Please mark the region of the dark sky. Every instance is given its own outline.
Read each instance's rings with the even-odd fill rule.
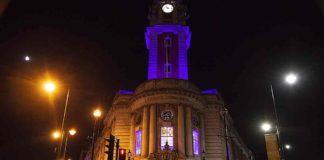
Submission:
[[[60,125],[67,87],[71,89],[66,128],[74,127],[79,130],[78,135],[69,141],[68,153],[73,159],[77,159],[82,149],[88,149],[90,142],[85,138],[91,134],[93,123],[91,111],[99,105],[107,110],[116,91],[120,89],[134,90],[138,85],[147,79],[147,52],[144,39],[145,26],[148,26],[147,15],[150,1],[119,0],[115,1],[45,0],[12,0],[1,19],[0,36],[0,123],[1,127],[0,138],[0,159],[53,159],[55,155],[53,149],[57,143],[50,138],[50,132]],[[234,120],[234,124],[241,136],[258,160],[266,159],[263,134],[259,128],[260,123],[272,115],[272,104],[269,84],[273,84],[276,100],[283,141],[292,145],[292,150],[286,152],[287,160],[324,159],[323,145],[324,141],[323,136],[324,103],[323,99],[324,65],[324,33],[323,2],[312,0],[192,0],[188,1],[190,18],[188,22],[192,32],[192,43],[189,52],[189,79],[202,89],[217,88],[221,93]],[[58,92],[50,99],[40,89],[41,80],[48,75],[56,79],[61,86]],[[283,83],[283,75],[291,70],[299,75],[299,82],[294,86],[288,86]],[[30,55],[33,61],[26,63],[23,59],[25,55]]]

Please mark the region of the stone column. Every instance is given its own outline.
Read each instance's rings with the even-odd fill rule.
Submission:
[[[144,107],[143,112],[142,130],[142,138],[141,155],[143,157],[147,157],[148,155],[148,146],[149,140],[148,142],[149,138],[148,140],[149,135],[148,131],[149,127],[149,109],[148,107]]]
[[[186,128],[185,126],[186,130],[186,153],[188,157],[193,157],[193,150],[192,133],[192,122],[191,113],[191,109],[190,107],[186,107],[185,109],[185,113],[186,117],[185,115]]]
[[[131,151],[131,153],[135,153],[135,146],[134,148],[135,144],[135,116],[137,115],[133,114],[132,113],[131,119],[130,134],[130,141],[129,148]]]
[[[185,132],[184,128],[185,130],[184,121],[184,110],[183,106],[178,106],[177,124],[178,126],[177,125],[178,131],[178,135],[177,140],[178,138],[178,145],[177,149],[178,149],[179,156],[185,158]]]
[[[201,153],[203,149],[204,150],[206,151],[205,142],[205,122],[204,115],[202,114],[199,115],[200,122],[200,126],[201,132],[200,130],[201,134],[200,136],[201,140],[200,140],[201,142],[201,146],[200,151]]]
[[[149,136],[149,154],[157,152],[156,151],[156,123],[157,123],[156,120],[157,119],[156,116],[156,105],[152,105],[150,108],[150,122],[149,127],[150,125],[149,131],[150,129]]]

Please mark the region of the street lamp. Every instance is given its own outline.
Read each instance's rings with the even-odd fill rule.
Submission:
[[[68,140],[68,134],[66,134],[65,139],[65,145],[63,155],[63,160],[65,159],[66,152]],[[76,129],[72,128],[68,131],[70,136],[74,136],[77,132]]]
[[[93,115],[95,119],[94,124],[92,138],[92,151],[91,160],[94,160],[94,150],[95,144],[96,134],[95,134],[97,126],[97,122],[100,117],[101,117],[102,113],[100,109],[96,109],[93,111]]]
[[[267,156],[269,160],[280,160],[280,152],[278,142],[278,138],[277,133],[275,133],[272,129],[271,123],[265,122],[260,125],[262,126],[260,126],[264,133],[265,141],[266,146]]]
[[[291,146],[288,144],[286,144],[285,147],[287,150],[291,149]]]
[[[64,127],[66,115],[66,113],[68,105],[69,97],[70,93],[70,89],[68,88],[65,102],[64,111],[62,120],[61,129],[61,134],[62,134],[58,149],[57,159],[59,159],[61,155],[62,148],[64,136]],[[53,81],[49,80],[47,80],[43,85],[44,90],[49,93],[53,93],[56,89],[56,85]]]
[[[284,151],[281,144],[280,135],[280,129],[279,120],[276,107],[276,103],[274,93],[272,84],[270,84],[271,96],[272,96],[273,106],[275,116],[276,120],[276,129],[278,141],[279,148],[279,152],[282,160],[283,158],[284,160]],[[285,82],[290,85],[292,85],[296,83],[298,79],[297,75],[294,73],[290,73],[285,76]]]
[[[53,93],[55,91],[56,87],[55,83],[51,81],[48,81],[44,83],[43,86],[44,90],[49,93]]]
[[[69,134],[72,136],[76,134],[77,131],[73,128],[69,130]]]
[[[62,136],[60,131],[58,130],[54,130],[56,131],[53,131],[51,135],[52,139],[57,140],[61,138],[61,136]],[[54,152],[57,152],[57,147],[55,147],[54,150]]]
[[[100,117],[102,113],[100,109],[96,109],[93,111],[93,115],[96,119]]]
[[[226,151],[226,160],[229,160],[230,157],[228,156],[230,156],[228,142],[229,137],[228,134],[227,119],[228,110],[227,109],[224,105],[222,109],[224,110],[221,110],[221,113],[223,116],[224,132],[225,144],[226,149],[225,147]]]
[[[32,59],[28,56],[25,56],[24,59],[27,63],[28,62]]]
[[[270,123],[266,122],[261,125],[261,129],[265,132],[269,132],[271,129],[272,128]]]
[[[52,138],[55,139],[56,139],[60,138],[61,134],[60,131],[54,131],[52,134]]]
[[[291,85],[295,84],[297,82],[297,78],[298,79],[296,74],[292,73],[291,73],[287,75],[286,75],[285,79],[286,83],[287,83]]]

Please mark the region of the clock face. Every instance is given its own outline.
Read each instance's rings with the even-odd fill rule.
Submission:
[[[173,115],[172,111],[171,111],[167,110],[169,111],[163,111],[161,114],[161,116],[162,120],[167,121],[168,121],[172,120],[173,116]]]
[[[164,4],[162,8],[163,12],[166,13],[171,13],[174,9],[173,5],[169,4]]]

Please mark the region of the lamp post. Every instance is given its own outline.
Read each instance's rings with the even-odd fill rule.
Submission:
[[[94,160],[94,149],[95,145],[96,133],[95,135],[96,130],[97,122],[100,117],[101,117],[102,113],[100,109],[96,109],[93,111],[93,115],[95,119],[94,124],[92,136],[92,149],[91,156],[91,160]]]
[[[61,129],[61,134],[62,134],[59,145],[58,150],[57,159],[59,159],[61,155],[62,148],[64,136],[64,127],[66,115],[68,104],[70,92],[70,89],[68,88],[65,102],[64,111],[62,120]],[[49,93],[53,93],[56,89],[56,86],[54,82],[49,80],[48,81],[44,83],[43,87],[45,91]]]
[[[61,128],[61,130],[63,133],[64,136],[64,127],[66,115],[68,104],[70,92],[70,89],[68,89],[67,92],[65,104],[63,116]],[[60,143],[59,152],[59,156],[60,156],[62,148],[63,142],[63,135]]]
[[[278,140],[279,150],[280,155],[281,159],[284,159],[284,152],[283,148],[281,144],[280,133],[280,128],[278,115],[276,105],[275,97],[273,88],[272,84],[270,84],[270,88],[271,94],[273,105],[273,109],[276,120],[276,132]],[[285,76],[285,82],[290,85],[294,85],[297,81],[298,79],[297,75],[293,73],[290,73]]]
[[[68,134],[66,133],[65,139],[65,143],[63,155],[63,160],[65,159],[67,147],[68,139]],[[73,128],[72,127],[69,131],[69,135],[72,136],[74,136],[75,135],[77,131]]]
[[[228,141],[229,136],[228,135],[227,119],[227,117],[226,117],[228,113],[228,111],[226,107],[224,105],[223,107],[224,111],[223,109],[221,112],[223,115],[224,131],[225,145],[226,149],[225,147],[226,151],[226,160],[229,160],[229,156],[230,156],[229,152]]]
[[[61,136],[62,136],[60,131],[58,130],[56,130],[52,132],[51,135],[51,136],[53,140],[57,140],[61,138]],[[57,155],[58,150],[57,145],[54,149],[54,151]],[[57,144],[59,143],[58,141]]]

